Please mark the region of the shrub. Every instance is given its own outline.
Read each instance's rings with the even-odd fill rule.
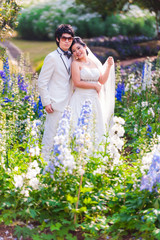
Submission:
[[[53,40],[54,38],[54,33],[56,29],[59,24],[64,23],[71,24],[75,29],[77,34],[84,38],[88,38],[103,35],[111,37],[119,35],[119,34],[131,36],[141,35],[145,35],[149,37],[155,37],[155,17],[153,16],[144,9],[145,16],[140,16],[136,17],[136,11],[134,16],[125,14],[123,15],[119,14],[119,15],[106,16],[106,19],[104,20],[96,13],[88,13],[88,9],[83,5],[79,5],[77,6],[73,0],[65,1],[67,0],[60,0],[55,2],[51,2],[41,4],[24,9],[19,17],[18,31],[22,38],[26,39]],[[137,8],[142,12],[144,11]]]

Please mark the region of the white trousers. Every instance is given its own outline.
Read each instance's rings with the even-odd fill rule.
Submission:
[[[42,140],[42,155],[43,159],[47,162],[49,161],[51,152],[53,148],[54,141],[54,137],[56,134],[57,129],[60,118],[61,118],[62,112],[57,111],[53,111],[55,112],[47,114],[45,124],[43,137]]]

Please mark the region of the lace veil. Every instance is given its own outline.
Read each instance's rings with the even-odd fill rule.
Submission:
[[[115,103],[115,65],[114,63],[111,67],[110,72],[108,79],[104,85],[102,85],[102,88],[100,92],[100,100],[102,108],[103,118],[103,119],[106,124],[107,130],[112,126],[113,122],[114,111]],[[87,46],[88,56],[97,66],[102,74],[103,74],[107,66],[107,59],[106,61],[102,66],[102,64],[98,59]]]

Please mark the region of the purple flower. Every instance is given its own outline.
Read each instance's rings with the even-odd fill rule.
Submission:
[[[26,101],[30,99],[28,98],[32,97],[30,95],[26,95],[22,100],[22,101]]]
[[[140,151],[139,147],[136,151],[136,153],[139,153]]]
[[[156,187],[156,184],[160,182],[160,152],[156,152],[153,156],[151,165],[147,174],[143,176],[141,181],[141,185],[140,189],[142,190],[146,190],[145,189],[150,191],[151,192],[153,191],[153,186]],[[156,189],[156,188],[154,189],[155,191]]]
[[[148,130],[148,132],[152,132],[152,127],[148,124],[147,132]]]
[[[18,85],[20,90],[26,92],[27,94],[27,90],[28,84],[26,84],[22,76],[19,74],[18,77]]]
[[[118,101],[122,101],[122,95],[126,94],[125,93],[125,85],[123,81],[122,83],[118,83],[118,85],[116,91],[116,97]]]
[[[7,97],[2,98],[5,99],[3,101],[7,103],[10,102],[14,102],[12,100]]]

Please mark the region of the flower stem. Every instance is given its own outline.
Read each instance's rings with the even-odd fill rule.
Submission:
[[[80,195],[81,188],[83,179],[83,174],[81,174],[80,183],[78,193],[78,198],[76,204],[76,208],[77,210],[78,206]],[[77,216],[75,212],[74,217],[74,225],[76,222],[76,218]]]

